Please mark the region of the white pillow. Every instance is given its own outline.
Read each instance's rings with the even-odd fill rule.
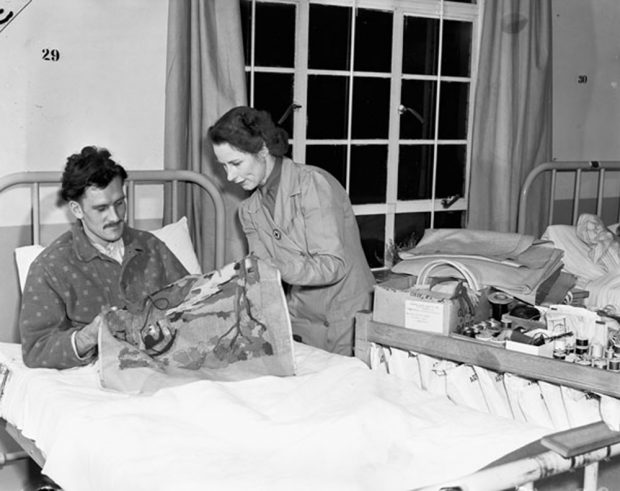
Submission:
[[[154,235],[164,242],[180,261],[190,274],[201,274],[201,268],[194,250],[188,228],[186,216],[175,222],[156,230],[151,231]],[[24,287],[29,269],[31,264],[38,255],[44,250],[44,246],[39,244],[19,247],[14,250],[17,265],[19,284],[22,291]]]
[[[605,274],[605,270],[600,266],[594,263],[589,257],[589,247],[577,236],[575,227],[570,225],[549,225],[541,238],[547,239],[552,241],[555,247],[564,251],[563,261],[565,270],[575,275],[579,278],[588,281],[595,279]]]
[[[199,274],[202,272],[190,236],[186,217],[182,217],[178,221],[165,226],[159,229],[151,231],[154,235],[164,242],[167,246],[176,256],[190,274]]]
[[[19,283],[22,292],[25,285],[27,275],[31,264],[44,249],[44,246],[36,244],[34,245],[24,246],[16,248],[14,252],[17,266]]]

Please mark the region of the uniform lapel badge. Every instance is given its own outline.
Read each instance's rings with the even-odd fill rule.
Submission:
[[[276,240],[280,240],[281,238],[281,234],[279,230],[277,229],[273,229],[273,235]]]

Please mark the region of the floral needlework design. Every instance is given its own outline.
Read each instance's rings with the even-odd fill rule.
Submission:
[[[189,275],[146,298],[141,304],[125,309],[111,309],[104,314],[105,325],[100,337],[100,378],[104,386],[130,392],[149,392],[163,386],[199,379],[231,380],[247,378],[265,374],[278,375],[294,375],[290,321],[278,271],[250,255],[241,261],[230,264],[219,270],[203,275]]]

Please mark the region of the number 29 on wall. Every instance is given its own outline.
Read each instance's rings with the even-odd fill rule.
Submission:
[[[60,51],[57,49],[53,49],[45,48],[41,50],[42,52],[42,59],[45,61],[59,61],[60,57]]]

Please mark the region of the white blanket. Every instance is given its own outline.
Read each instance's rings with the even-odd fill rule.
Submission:
[[[444,398],[423,392],[401,378],[370,370],[359,360],[330,354],[302,345],[295,345],[298,377],[265,377],[237,382],[201,381],[163,390],[149,396],[132,396],[103,391],[97,387],[96,366],[63,371],[22,368],[17,345],[0,345],[0,350],[13,373],[0,402],[0,414],[34,439],[47,458],[44,471],[67,491],[100,490],[185,490],[208,489],[383,490],[412,488],[468,474],[511,451],[542,436],[547,430],[454,405]]]

